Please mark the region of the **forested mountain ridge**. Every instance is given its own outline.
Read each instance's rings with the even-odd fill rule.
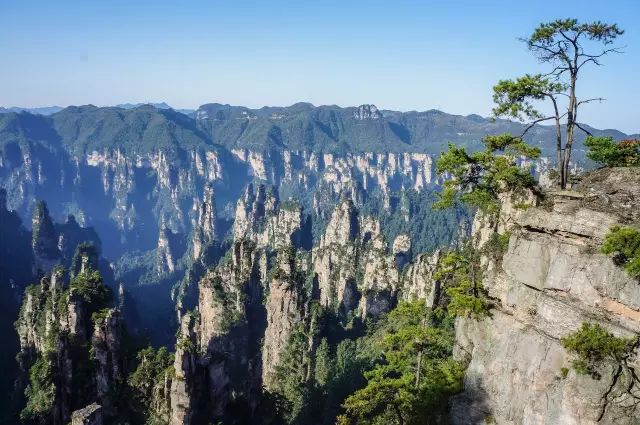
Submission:
[[[192,116],[147,105],[133,108],[72,107],[47,117],[25,113],[0,115],[0,183],[7,191],[7,207],[33,226],[34,265],[48,273],[57,262],[69,266],[77,244],[86,239],[102,250],[103,279],[122,284],[128,302],[112,316],[97,315],[91,322],[100,349],[108,335],[107,322],[121,313],[133,335],[150,337],[154,344],[175,349],[175,358],[150,348],[110,363],[111,353],[97,352],[98,372],[124,360],[127,366],[112,372],[135,396],[135,406],[113,404],[102,388],[91,385],[82,405],[98,397],[105,417],[114,418],[131,412],[162,423],[193,424],[216,419],[228,423],[304,423],[308,416],[332,424],[340,412],[344,423],[365,423],[371,415],[384,422],[429,416],[436,424],[446,419],[449,396],[460,392],[468,359],[454,348],[455,338],[470,351],[466,327],[483,325],[474,314],[495,307],[502,287],[488,279],[485,284],[493,298],[470,301],[468,280],[484,260],[451,253],[464,249],[471,230],[471,211],[458,205],[447,211],[432,210],[442,177],[436,174],[433,156],[445,147],[449,135],[473,152],[479,148],[480,131],[497,132],[520,125],[505,121],[491,122],[476,116],[454,117],[438,112],[400,114],[365,105],[355,108],[297,106],[256,110],[218,105],[203,106]],[[23,299],[29,313],[18,327],[29,354],[51,335],[64,342],[71,328],[50,333],[51,318],[67,310],[46,277]],[[80,404],[68,403],[63,396],[48,397],[52,382],[69,395],[75,391],[56,370],[41,382],[37,374],[49,363],[27,363],[33,390],[25,415],[36,418],[68,418]],[[505,415],[499,398],[488,407],[465,401],[468,391],[456,399],[456,406],[472,406],[479,415]],[[465,388],[478,384],[473,375],[493,353],[489,351],[471,361]],[[497,257],[504,255],[506,234],[489,242]],[[533,165],[537,174],[545,174],[548,165],[544,158]],[[59,353],[53,344],[37,354],[43,358]],[[85,353],[89,339],[68,347]],[[318,407],[331,413],[326,419],[313,413]],[[38,405],[42,393],[51,404]],[[86,227],[81,237],[68,237]],[[375,403],[362,403],[378,393]],[[71,214],[64,225],[53,224]]]
[[[361,105],[357,107],[315,106],[308,103],[298,103],[288,107],[265,107],[257,109],[218,104],[201,105],[194,114],[201,127],[208,130],[213,141],[234,149],[266,150],[270,148],[333,153],[338,152],[362,153],[367,152],[415,152],[439,154],[449,142],[473,148],[479,147],[479,142],[484,135],[508,132],[519,135],[526,128],[523,124],[503,119],[493,120],[476,115],[461,116],[448,114],[438,110],[402,112],[378,109],[375,105]],[[540,126],[527,136],[527,140],[541,147],[545,153],[549,153],[544,142],[554,138],[554,128],[547,126]],[[597,135],[610,135],[618,139],[626,136],[615,130],[597,130],[587,126],[588,130]]]
[[[262,151],[273,149],[335,153],[419,152],[437,154],[450,142],[460,145],[474,146],[484,135],[508,132],[519,134],[526,128],[523,124],[503,119],[493,120],[476,115],[453,115],[437,110],[403,112],[379,109],[374,105],[361,105],[357,107],[317,106],[307,103],[299,103],[286,107],[265,107],[257,109],[213,103],[200,106],[195,112],[187,114],[175,111],[164,104],[150,105],[135,104],[110,107],[70,106],[47,116],[48,126],[53,127],[65,147],[72,153],[87,154],[94,149],[121,148],[132,154],[144,154],[149,152],[148,140],[155,139],[156,147],[168,148],[178,137],[184,149],[207,146],[208,142],[223,145],[231,149],[246,149]],[[526,139],[534,144],[554,138],[552,126],[539,126]],[[616,130],[601,130],[583,126],[595,135],[609,135],[617,139],[632,137]],[[30,113],[24,110],[0,114],[0,121],[13,120],[18,113]]]

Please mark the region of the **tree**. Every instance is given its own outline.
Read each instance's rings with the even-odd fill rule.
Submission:
[[[482,284],[482,270],[479,253],[469,245],[458,251],[452,251],[444,255],[439,262],[435,271],[433,277],[444,290],[446,297],[447,312],[451,317],[462,316],[482,317],[489,314],[489,306],[487,300],[487,294]]]
[[[616,260],[627,272],[631,277],[640,278],[640,231],[630,227],[624,227],[614,226],[606,236],[602,248],[602,252],[606,254],[616,254]]]
[[[592,324],[584,322],[581,328],[561,339],[563,346],[575,356],[572,365],[577,373],[590,376],[594,379],[601,379],[601,372],[606,365],[613,366],[612,382],[603,397],[603,403],[598,420],[602,419],[610,402],[615,402],[623,409],[634,412],[640,404],[640,379],[634,367],[637,351],[640,346],[640,337],[616,337],[598,324]]]
[[[569,177],[569,167],[576,128],[590,135],[588,131],[577,122],[580,105],[603,99],[599,98],[579,99],[577,95],[577,83],[581,70],[587,65],[601,65],[601,59],[611,53],[620,53],[621,49],[609,46],[625,32],[615,24],[608,24],[600,22],[582,23],[575,19],[562,19],[540,24],[528,38],[522,40],[541,63],[550,65],[552,69],[546,74],[528,75],[512,80],[502,80],[494,88],[494,99],[496,106],[493,111],[495,117],[507,116],[528,123],[521,137],[537,124],[547,121],[553,121],[556,129],[556,156],[559,184],[562,189],[566,188]],[[551,112],[545,115],[537,109],[535,104],[541,101],[550,102]]]
[[[585,142],[585,146],[590,150],[587,153],[587,157],[594,161],[602,164],[607,167],[625,167],[640,166],[640,140],[624,140],[618,143],[615,142],[612,137],[595,137],[589,136]]]
[[[446,415],[448,397],[460,391],[464,372],[464,365],[451,357],[454,337],[451,321],[441,326],[428,326],[431,311],[423,300],[402,303],[389,314],[382,326],[373,336],[375,342],[374,346],[378,351],[378,360],[372,369],[364,373],[368,384],[347,398],[344,403],[345,414],[338,418],[339,424],[441,424]]]
[[[521,194],[527,189],[535,187],[535,180],[531,174],[530,170],[517,164],[519,160],[529,160],[539,158],[540,149],[528,145],[520,138],[506,133],[498,136],[486,136],[483,140],[485,150],[468,154],[464,148],[449,144],[449,149],[441,155],[436,164],[437,173],[448,177],[443,184],[443,189],[439,196],[439,200],[433,205],[437,208],[448,208],[454,206],[457,200],[480,210],[486,214],[497,214],[500,209],[500,195],[508,193],[512,195]]]

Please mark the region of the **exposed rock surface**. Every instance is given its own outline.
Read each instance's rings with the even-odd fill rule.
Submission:
[[[67,273],[60,267],[54,268],[50,276],[43,276],[38,285],[32,285],[26,289],[21,309],[15,325],[20,340],[20,351],[17,357],[21,377],[16,381],[16,390],[22,391],[36,379],[41,380],[36,393],[29,395],[31,403],[40,403],[38,397],[42,397],[42,386],[49,385],[56,390],[50,397],[50,405],[37,413],[44,422],[58,424],[68,423],[72,419],[71,412],[97,399],[101,404],[100,413],[95,413],[95,418],[101,418],[103,414],[112,416],[116,414],[113,396],[119,392],[123,376],[123,360],[120,355],[123,334],[121,317],[118,309],[105,309],[109,292],[99,277],[94,274],[97,260],[89,258],[96,252],[92,247],[78,248],[73,264],[78,264],[77,272],[73,272],[70,286]],[[30,370],[33,365],[48,371],[35,378]],[[92,414],[88,414],[86,423],[94,423]]]
[[[296,266],[288,252],[284,252],[279,255],[276,266],[269,283],[269,291],[266,304],[267,327],[265,331],[264,342],[262,350],[262,383],[269,392],[274,390],[276,367],[280,364],[281,356],[296,325],[302,322],[303,308],[303,302],[300,285],[295,276]]]
[[[94,403],[86,407],[72,412],[71,425],[103,425],[103,420],[102,407],[96,403]]]
[[[236,208],[237,217],[233,230],[234,240],[227,256],[215,267],[209,270],[198,283],[198,294],[197,312],[188,313],[182,317],[175,359],[176,379],[172,381],[171,398],[171,424],[187,424],[224,419],[228,404],[241,402],[246,403],[249,410],[255,408],[264,384],[268,386],[292,328],[303,319],[300,282],[293,282],[296,271],[295,257],[289,257],[295,247],[300,248],[301,210],[299,206],[280,203],[276,195],[261,184],[256,190],[248,188]],[[269,266],[269,258],[277,254],[277,264]],[[261,350],[261,339],[266,347]],[[197,407],[208,406],[205,411]]]
[[[123,336],[123,324],[121,315],[119,309],[109,309],[94,321],[94,327],[91,342],[93,349],[93,353],[96,363],[96,370],[95,375],[97,396],[106,410],[110,410],[111,406],[111,401],[110,396],[118,386],[123,377],[121,353],[121,347]]]
[[[194,331],[194,319],[192,314],[183,316],[178,336],[174,361],[175,379],[171,381],[170,402],[171,412],[170,423],[175,425],[182,424],[190,424],[192,420],[194,407],[192,402],[197,386],[200,382],[196,375],[196,356],[193,343],[196,337]]]
[[[254,191],[253,185],[249,184],[246,189],[243,196],[237,202],[233,231],[233,237],[236,242],[244,239],[253,241],[258,248],[264,248],[277,249],[289,246],[300,246],[305,242],[311,243],[309,233],[303,234],[302,210],[300,205],[293,201],[280,202],[277,194],[272,187],[268,188],[260,183]]]
[[[39,202],[36,206],[32,219],[32,232],[33,248],[36,272],[39,271],[46,274],[50,272],[53,268],[60,260],[61,254],[58,248],[58,235],[49,214],[48,208],[44,202]]]
[[[246,403],[248,413],[255,408],[263,387],[271,392],[278,391],[277,371],[292,334],[300,329],[312,335],[315,317],[310,304],[316,301],[340,316],[377,317],[392,308],[400,294],[407,299],[416,296],[433,299],[435,293],[429,282],[439,255],[421,257],[416,264],[398,267],[397,256],[410,250],[410,240],[405,236],[397,241],[394,254],[381,232],[379,221],[360,215],[351,200],[345,199],[335,209],[318,246],[310,251],[302,249],[303,240],[297,237],[303,227],[300,207],[279,202],[277,196],[265,187],[247,190],[237,206],[237,219],[233,228],[234,241],[227,255],[199,281],[197,311],[183,316],[175,357],[176,379],[172,382],[171,401],[171,424],[194,424],[200,421],[224,420],[228,407],[234,403]],[[307,354],[312,355],[318,342],[309,336]]]
[[[391,253],[387,242],[382,234],[378,220],[371,217],[360,215],[351,200],[345,199],[335,208],[319,246],[313,249],[313,268],[318,286],[321,305],[344,314],[355,310],[362,317],[370,316],[377,317],[386,312],[396,303],[399,293],[404,300],[419,297],[433,300],[434,293],[431,278],[439,257],[438,253],[431,257],[426,255],[417,257],[414,263],[407,264],[410,258],[411,240],[407,235],[400,235],[392,244]]]
[[[214,241],[218,237],[216,208],[214,194],[214,186],[210,183],[205,184],[203,199],[198,208],[198,217],[193,232],[194,233],[192,243],[194,259],[198,259],[206,246]]]
[[[599,381],[572,371],[564,378],[560,368],[570,368],[570,356],[561,345],[560,338],[578,329],[583,322],[596,322],[619,336],[637,335],[640,331],[640,282],[630,277],[609,257],[598,252],[600,245],[612,225],[637,222],[640,212],[640,174],[637,169],[608,169],[593,172],[584,179],[576,192],[550,193],[543,207],[531,208],[510,215],[513,221],[508,249],[500,264],[494,264],[483,284],[497,304],[491,317],[483,320],[459,319],[457,325],[457,355],[471,359],[465,379],[465,392],[454,401],[452,416],[453,422],[458,424],[479,423],[490,418],[498,424],[635,424],[640,416],[640,406],[635,408],[621,380],[614,380],[614,369],[606,369]]]

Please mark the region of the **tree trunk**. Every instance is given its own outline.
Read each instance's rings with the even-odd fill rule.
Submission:
[[[576,92],[577,70],[572,72],[570,82],[569,104],[568,109],[566,135],[567,135],[564,153],[563,164],[563,175],[561,187],[562,189],[566,189],[569,178],[569,166],[571,155],[572,143],[573,145],[577,109]]]
[[[472,286],[473,296],[478,299],[478,294],[476,278],[475,269],[475,264],[473,260],[473,258],[470,265],[471,267],[471,274]]]
[[[551,95],[549,95],[554,107],[555,116],[556,136],[556,143],[557,165],[558,177],[560,186],[562,186],[562,182],[565,182],[564,175],[564,154],[562,146],[562,140],[561,127],[560,116],[558,107],[556,99]]]
[[[416,374],[415,387],[419,389],[421,374],[421,366],[423,353],[422,349],[418,352],[417,361],[417,365]]]

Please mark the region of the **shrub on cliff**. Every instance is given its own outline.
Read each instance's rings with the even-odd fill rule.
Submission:
[[[522,139],[509,134],[504,134],[495,136],[486,136],[483,140],[485,150],[468,154],[464,148],[450,144],[448,151],[444,152],[437,161],[436,168],[438,174],[446,178],[438,201],[433,206],[437,208],[448,208],[454,206],[458,200],[487,214],[497,214],[500,209],[500,194],[522,195],[526,189],[535,187],[535,180],[529,168],[520,166],[520,160],[525,159],[530,160],[538,158],[540,154],[540,150],[525,143]]]
[[[628,338],[616,337],[598,324],[592,324],[584,322],[580,329],[565,337],[561,341],[564,347],[570,352],[574,353],[576,357],[572,362],[574,369],[581,374],[588,374],[595,378],[600,378],[599,370],[604,363],[608,361],[616,363],[625,363],[632,357],[635,346],[638,344],[638,338]]]
[[[606,254],[612,254],[617,253],[616,259],[632,277],[640,277],[640,231],[630,227],[624,227],[614,226],[606,236],[604,243],[602,247],[602,252]]]
[[[624,140],[619,142],[615,142],[612,137],[595,137],[589,136],[584,143],[589,150],[587,153],[588,158],[605,166],[610,167],[623,167],[640,166],[640,140]]]

